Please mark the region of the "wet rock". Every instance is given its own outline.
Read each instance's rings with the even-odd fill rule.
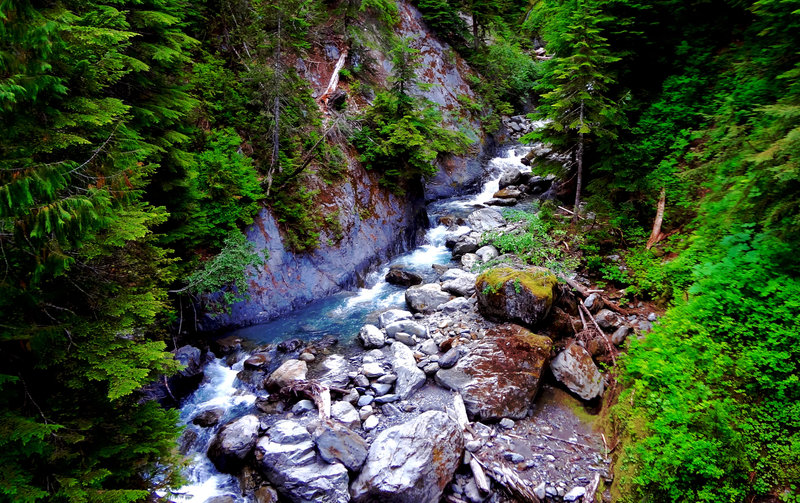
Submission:
[[[468,224],[474,231],[483,232],[491,230],[506,224],[506,222],[501,213],[495,209],[489,208],[482,208],[470,214],[467,219]]]
[[[312,362],[316,360],[316,358],[314,354],[308,351],[305,351],[298,356],[298,359],[307,363],[308,363]]]
[[[385,279],[388,283],[405,287],[421,284],[424,279],[419,274],[400,268],[391,268],[389,272],[386,274]]]
[[[485,420],[507,418],[524,418],[538,389],[541,375],[550,353],[552,342],[549,338],[537,335],[518,325],[502,325],[488,331],[485,337],[468,345],[466,353],[453,368],[437,371],[436,382],[461,394],[468,412],[476,420]]]
[[[277,350],[283,352],[287,352],[287,353],[296,351],[303,347],[305,343],[299,339],[296,338],[283,341],[277,345]]]
[[[232,421],[222,427],[212,441],[206,454],[220,472],[234,473],[240,469],[245,459],[255,444],[258,437],[259,421],[257,416],[250,414]]]
[[[199,436],[196,430],[186,428],[180,436],[178,440],[178,449],[180,454],[184,455],[188,454],[194,443],[198,438]]]
[[[405,293],[406,303],[412,311],[419,312],[432,312],[439,306],[450,300],[450,295],[442,290],[439,284],[428,284],[424,285],[410,287]]]
[[[306,362],[294,359],[291,359],[286,361],[269,376],[265,382],[265,387],[270,391],[277,391],[293,382],[305,380],[308,369]]]
[[[368,448],[366,441],[353,431],[336,423],[322,422],[312,429],[312,436],[317,447],[320,457],[329,463],[342,463],[349,471],[356,471],[360,470],[367,456]]]
[[[357,411],[351,403],[343,401],[339,401],[332,404],[331,409],[331,418],[340,422],[350,428],[356,428],[360,426],[360,419]]]
[[[415,391],[424,385],[426,377],[424,372],[417,367],[413,353],[409,347],[401,343],[394,343],[391,348],[393,355],[392,365],[394,372],[397,376],[397,380],[395,383],[395,393],[402,399],[406,399]]]
[[[573,342],[553,360],[550,366],[555,378],[564,384],[569,389],[585,400],[590,400],[603,394],[604,388],[604,381],[591,356],[586,350]]]
[[[621,326],[612,334],[611,339],[612,343],[618,346],[622,344],[625,340],[628,335],[630,330],[626,325]]]
[[[379,328],[373,325],[367,324],[362,327],[359,333],[359,340],[364,347],[368,349],[375,348],[382,348],[385,344],[385,336]]]
[[[192,419],[192,423],[205,428],[213,426],[217,424],[224,414],[224,408],[212,408],[199,413]]]
[[[256,444],[255,455],[259,467],[268,480],[274,485],[281,494],[293,503],[311,503],[316,502],[345,503],[350,500],[348,489],[348,469],[341,463],[330,464],[316,458],[312,436],[305,428],[291,421],[283,420],[276,423]]]
[[[443,281],[441,286],[443,291],[444,290],[458,296],[471,297],[475,292],[475,285],[476,275],[459,269],[452,269],[452,271],[460,271],[457,273],[450,273],[450,270],[439,280]]]
[[[499,256],[497,248],[492,245],[487,245],[478,249],[475,254],[480,258],[481,262],[485,263]]]
[[[402,320],[409,320],[413,319],[413,314],[409,311],[397,309],[391,309],[384,312],[379,315],[379,323],[380,327],[384,328],[388,325],[394,322]]]
[[[203,362],[201,357],[202,353],[200,349],[189,345],[186,345],[175,351],[174,357],[184,368],[178,372],[180,376],[187,377],[195,376],[202,373],[202,366]]]
[[[496,192],[493,196],[494,198],[503,199],[514,199],[518,198],[522,196],[522,192],[520,190],[509,188],[505,188]]]
[[[250,370],[260,370],[265,366],[272,361],[272,356],[267,353],[256,353],[251,356],[244,361],[243,368]]]
[[[514,185],[518,185],[521,183],[526,183],[530,175],[524,175],[517,167],[511,167],[506,169],[504,173],[501,176],[499,182],[499,188],[502,189]]]
[[[254,491],[254,503],[278,503],[278,495],[276,490],[270,486],[266,485],[261,487],[260,487]]]
[[[203,503],[235,503],[235,497],[231,495],[222,495],[220,496],[215,496],[208,499]]]
[[[549,315],[553,302],[557,281],[552,272],[545,268],[537,267],[532,267],[522,270],[517,270],[506,267],[496,267],[482,273],[477,279],[476,284],[478,304],[478,309],[485,317],[493,319],[518,322],[530,326],[534,326],[540,323]]]
[[[621,321],[618,315],[612,311],[607,309],[601,309],[595,316],[595,320],[601,328],[606,329],[610,329],[616,327],[620,325]]]
[[[421,324],[412,320],[400,320],[387,325],[385,329],[388,336],[394,337],[401,332],[412,335],[416,335],[422,337],[427,335],[427,329]]]
[[[385,430],[378,435],[370,448],[367,460],[360,474],[351,487],[354,503],[375,501],[405,503],[435,502],[439,500],[444,488],[451,480],[460,460],[463,450],[463,436],[457,423],[442,411],[427,411],[411,421]]]

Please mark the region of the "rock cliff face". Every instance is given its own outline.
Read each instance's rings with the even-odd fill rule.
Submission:
[[[460,129],[474,141],[468,153],[461,156],[448,156],[441,160],[439,174],[425,184],[424,193],[416,197],[398,196],[379,186],[377,174],[366,171],[360,164],[354,151],[343,144],[347,160],[346,174],[341,181],[327,182],[312,174],[303,181],[309,189],[320,191],[315,201],[324,217],[334,223],[321,232],[318,249],[304,253],[295,253],[285,246],[276,217],[267,209],[262,210],[254,224],[247,229],[247,237],[256,247],[269,253],[269,259],[264,267],[252,274],[249,283],[250,300],[233,305],[232,313],[204,321],[204,329],[215,329],[261,323],[312,301],[357,285],[371,268],[391,257],[414,247],[428,223],[424,202],[462,193],[477,185],[484,173],[482,162],[493,150],[493,141],[482,133],[480,126],[461,105],[458,98],[477,99],[465,80],[470,68],[448,45],[436,39],[424,24],[420,13],[409,3],[399,1],[400,23],[397,35],[413,37],[412,45],[420,51],[419,83],[427,84],[413,91],[440,106],[449,127]],[[298,60],[295,65],[311,86],[316,99],[324,94],[344,49],[332,42],[326,45],[313,64]],[[369,57],[375,62],[375,80],[386,87],[392,67],[389,57],[378,49],[370,49]],[[376,31],[371,36],[376,39],[381,35]]]

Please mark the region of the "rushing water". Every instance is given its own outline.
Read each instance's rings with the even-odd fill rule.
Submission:
[[[503,154],[489,161],[484,185],[479,193],[433,203],[428,208],[430,226],[421,245],[415,249],[394,259],[368,276],[366,286],[354,292],[343,292],[313,303],[268,323],[236,330],[230,333],[258,344],[271,343],[297,337],[305,340],[316,339],[324,335],[336,335],[343,344],[351,342],[363,324],[374,319],[378,313],[390,308],[405,308],[404,289],[387,283],[384,279],[390,267],[400,265],[429,279],[433,278],[432,264],[450,264],[451,254],[444,244],[448,238],[469,232],[466,226],[450,229],[438,223],[441,216],[448,215],[464,217],[491,199],[499,187],[499,180],[505,170],[515,167],[522,171],[529,170],[519,162],[527,151],[525,147],[507,148]],[[241,361],[228,368],[222,359],[210,362],[205,371],[205,381],[197,391],[188,398],[181,409],[181,422],[199,435],[188,452],[192,462],[184,475],[190,483],[180,489],[175,501],[203,503],[214,496],[229,495],[242,502],[237,479],[232,476],[219,473],[204,454],[218,428],[201,428],[191,425],[190,421],[197,413],[219,406],[226,411],[219,424],[248,413],[257,397],[243,387],[237,387],[236,375],[242,368]]]

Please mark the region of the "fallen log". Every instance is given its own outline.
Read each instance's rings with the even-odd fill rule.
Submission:
[[[581,297],[586,298],[593,293],[598,293],[598,291],[590,289],[580,284],[561,273],[557,276],[569,286],[578,292]],[[600,295],[606,306],[613,311],[619,314],[627,316],[628,315],[633,313],[626,309],[620,307],[606,296]]]

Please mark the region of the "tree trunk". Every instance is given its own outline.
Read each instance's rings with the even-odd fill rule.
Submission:
[[[279,160],[280,119],[280,93],[281,73],[280,68],[281,46],[281,19],[279,10],[278,21],[277,40],[275,54],[275,95],[273,107],[274,122],[273,131],[273,142],[272,157],[269,170],[267,176],[267,184],[266,195],[269,196],[273,180],[275,169],[281,172],[281,168]]]
[[[479,48],[479,28],[477,20],[473,10],[472,19],[473,43],[473,49],[477,52]]]
[[[651,249],[656,243],[662,239],[661,228],[663,221],[663,216],[665,208],[665,188],[662,186],[660,193],[659,200],[657,204],[657,211],[651,234],[646,245],[646,249]]]
[[[573,219],[573,223],[578,223],[580,216],[580,208],[582,184],[583,159],[584,143],[584,132],[579,132],[579,140],[576,158],[577,164],[576,185],[576,189]],[[581,100],[580,113],[580,127],[583,128],[584,110],[584,102]]]

